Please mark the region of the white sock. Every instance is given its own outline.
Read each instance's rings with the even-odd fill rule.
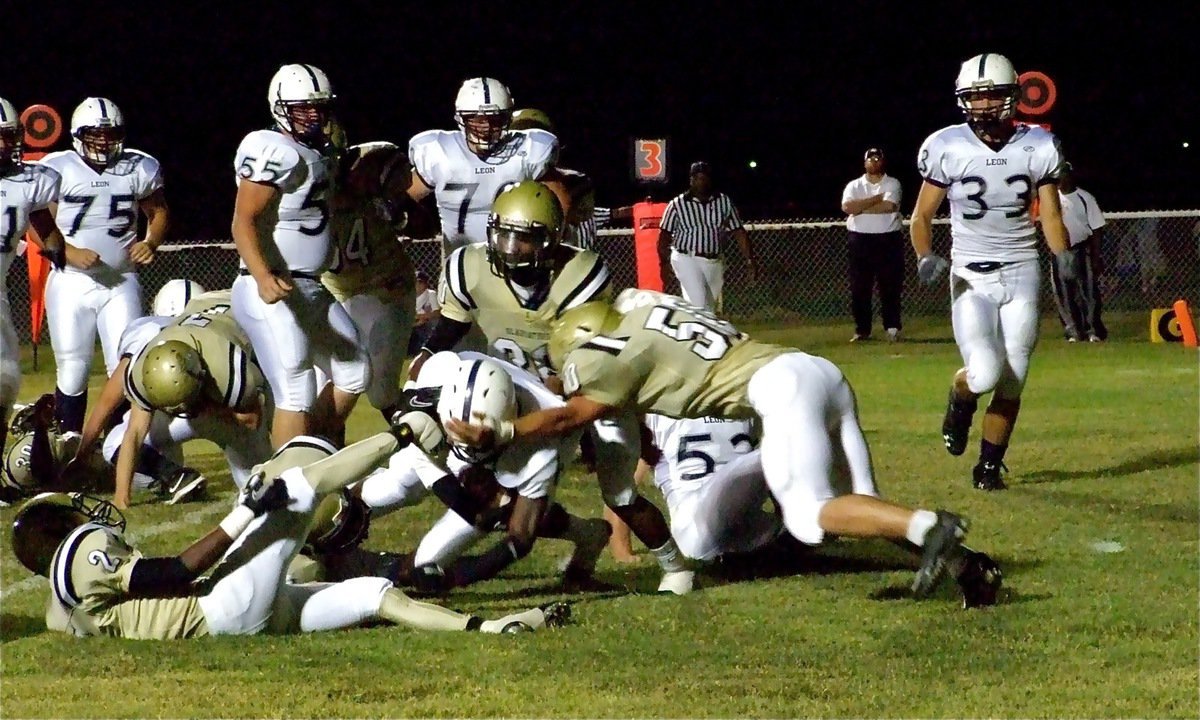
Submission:
[[[929,530],[933,528],[937,522],[937,517],[936,513],[926,510],[916,510],[910,519],[906,533],[906,537],[909,541],[918,546],[923,546],[925,536]]]
[[[680,553],[673,539],[670,539],[662,546],[651,551],[665,572],[677,572],[686,570],[687,568]]]

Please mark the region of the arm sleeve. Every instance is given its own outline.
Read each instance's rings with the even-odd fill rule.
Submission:
[[[675,234],[678,229],[679,220],[678,215],[678,198],[670,201],[665,209],[659,225],[660,229]]]
[[[440,304],[442,317],[462,323],[470,323],[473,319],[472,312],[478,308],[470,292],[465,256],[466,246],[456,250],[448,257],[439,282],[438,300]]]
[[[438,186],[441,152],[437,140],[438,136],[436,131],[427,131],[416,135],[409,141],[408,156],[411,167],[428,187],[436,190]]]
[[[162,597],[183,595],[189,592],[197,574],[187,568],[178,557],[167,557],[165,558],[142,558],[132,565],[129,576],[128,591],[130,595],[140,597]]]
[[[637,374],[633,369],[617,358],[602,351],[585,349],[570,354],[564,366],[564,383],[568,392],[578,392],[585,397],[598,403],[612,407],[622,407],[633,397],[639,381]]]
[[[952,182],[948,175],[945,165],[945,147],[936,134],[927,138],[920,148],[918,155],[918,170],[923,180],[939,187],[945,188],[950,186]]]
[[[145,199],[164,186],[164,181],[159,160],[147,155],[141,158],[136,170],[136,180],[135,195],[138,200]]]
[[[1034,177],[1035,185],[1039,186],[1051,183],[1058,183],[1058,174],[1064,161],[1060,142],[1057,136],[1047,131],[1048,141],[1041,143],[1035,152],[1031,169]]]
[[[526,157],[527,172],[532,179],[539,179],[551,168],[557,163],[559,146],[559,141],[555,135],[547,131],[536,129],[527,130],[529,147]]]
[[[259,133],[252,133],[244,139],[238,149],[235,161],[235,171],[238,178],[254,182],[273,185],[285,193],[294,190],[302,185],[305,179],[307,169],[295,149],[280,142],[270,142]]]
[[[467,334],[471,326],[471,322],[461,322],[448,318],[444,314],[435,320],[430,334],[423,347],[432,353],[450,350]]]

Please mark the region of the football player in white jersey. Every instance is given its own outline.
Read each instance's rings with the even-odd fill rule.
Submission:
[[[552,499],[562,470],[571,463],[580,433],[531,443],[514,444],[496,452],[479,452],[463,446],[453,446],[442,464],[434,450],[440,443],[441,434],[426,412],[411,411],[397,420],[397,424],[408,424],[423,441],[404,448],[391,459],[389,467],[366,478],[356,492],[375,516],[420,502],[432,492],[450,508],[421,541],[413,557],[414,582],[425,589],[445,590],[490,578],[529,553],[538,537],[560,538],[576,544],[572,555],[563,567],[566,581],[573,584],[589,580],[610,533],[608,523],[601,519],[583,519],[572,515]],[[562,399],[548,390],[537,375],[511,364],[476,352],[441,352],[423,365],[417,384],[428,405],[436,404],[439,421],[472,416],[496,423],[534,409],[562,406]],[[505,529],[505,538],[480,556],[461,557],[462,553],[498,525]],[[512,501],[486,513],[486,523],[476,520],[498,491]]]
[[[762,470],[761,454],[754,450],[759,442],[753,421],[716,418],[676,419],[649,413],[643,421],[652,434],[659,457],[653,467],[655,484],[662,493],[669,509],[672,534],[681,552],[694,560],[709,561],[724,553],[752,551],[770,542],[783,531],[781,517],[762,508],[770,496]]]
[[[408,193],[415,202],[435,193],[442,228],[444,256],[462,245],[486,243],[488,218],[494,198],[507,184],[532,179],[542,181],[551,187],[567,211],[571,200],[554,167],[557,160],[558,140],[553,134],[539,129],[511,130],[513,101],[509,88],[494,78],[479,77],[466,80],[459,89],[455,103],[457,131],[431,130],[416,134],[408,144],[413,177]]]
[[[983,421],[980,457],[973,471],[974,487],[984,490],[1004,489],[1000,469],[1019,411],[1021,393],[1038,335],[1040,283],[1037,234],[1029,212],[1033,197],[1038,197],[1046,243],[1055,255],[1069,260],[1059,265],[1070,276],[1068,241],[1057,190],[1058,173],[1064,161],[1057,138],[1046,129],[1013,122],[1019,90],[1017,75],[1010,61],[1002,55],[987,52],[963,62],[956,83],[956,98],[968,121],[936,131],[925,140],[919,152],[918,167],[923,179],[912,220],[911,240],[917,256],[920,280],[927,285],[938,280],[949,264],[953,331],[965,365],[955,374],[941,431],[946,449],[955,457],[965,451],[978,398],[988,392],[993,393]],[[947,197],[950,201],[952,246],[950,264],[932,252],[931,218]]]
[[[57,252],[64,248],[63,240],[54,223],[49,207],[57,197],[60,178],[57,172],[45,166],[23,163],[21,159],[24,131],[15,107],[6,99],[0,97],[0,447],[4,446],[7,437],[8,415],[19,390],[21,378],[19,360],[19,347],[8,300],[7,276],[19,242],[31,225],[44,244]]]
[[[145,153],[125,147],[126,129],[122,111],[108,98],[89,97],[74,110],[71,120],[72,149],[48,154],[39,162],[55,170],[61,178],[55,215],[57,224],[69,244],[90,252],[84,265],[69,263],[65,268],[51,272],[46,289],[46,309],[56,366],[56,414],[63,431],[79,431],[83,424],[87,401],[86,388],[98,331],[107,373],[111,375],[117,363],[120,335],[131,321],[143,315],[141,288],[135,266],[151,264],[169,226],[169,212],[163,188],[163,177],[158,161]],[[139,209],[146,217],[146,234],[140,241],[137,236]]]
[[[271,438],[276,448],[293,436],[321,432],[334,436],[367,384],[369,360],[352,319],[319,280],[331,261],[330,197],[334,159],[328,150],[334,93],[326,74],[310,64],[292,64],[281,67],[269,83],[268,104],[275,123],[273,129],[250,132],[240,143],[235,162],[238,189],[231,231],[242,262],[232,289],[234,317],[248,335],[274,395],[276,409]],[[314,412],[318,391],[315,367],[319,366],[334,384],[332,410]]]

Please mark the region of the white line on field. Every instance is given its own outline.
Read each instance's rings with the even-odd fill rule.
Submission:
[[[146,539],[171,532],[177,529],[192,525],[211,516],[228,509],[228,503],[218,502],[193,511],[174,520],[150,526],[140,531],[127,533],[127,537],[131,544]],[[39,587],[47,582],[45,578],[38,576],[33,576],[15,583],[10,586],[0,589],[0,601],[11,597]]]

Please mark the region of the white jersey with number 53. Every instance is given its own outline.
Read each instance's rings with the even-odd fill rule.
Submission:
[[[1056,181],[1056,172],[1063,161],[1058,139],[1049,131],[1039,127],[1019,124],[1009,141],[997,151],[988,147],[966,123],[947,127],[929,136],[918,153],[918,170],[925,181],[946,189],[951,209],[952,258],[957,266],[973,262],[1029,260],[1038,258],[1037,239],[1029,209],[1040,185]]]
[[[511,137],[503,146],[483,159],[468,148],[463,131],[432,130],[416,134],[409,143],[409,157],[412,167],[424,183],[434,191],[447,252],[463,245],[487,242],[486,230],[487,220],[495,196],[508,183],[540,178],[556,163],[559,143],[554,134],[541,130],[511,131]]]
[[[316,275],[324,271],[329,263],[331,242],[329,198],[332,169],[331,158],[275,130],[258,130],[248,134],[238,147],[234,166],[238,184],[244,180],[273,185],[281,192],[278,202],[259,217],[258,237],[266,243],[262,249],[269,266],[275,270],[288,270]]]
[[[751,452],[757,447],[758,439],[752,420],[726,420],[711,417],[679,420],[656,414],[646,414],[643,420],[654,437],[654,443],[661,453],[661,458],[655,469],[654,482],[663,494],[669,507],[674,507],[672,495],[682,490],[690,490],[708,480],[720,468],[741,455]]]

